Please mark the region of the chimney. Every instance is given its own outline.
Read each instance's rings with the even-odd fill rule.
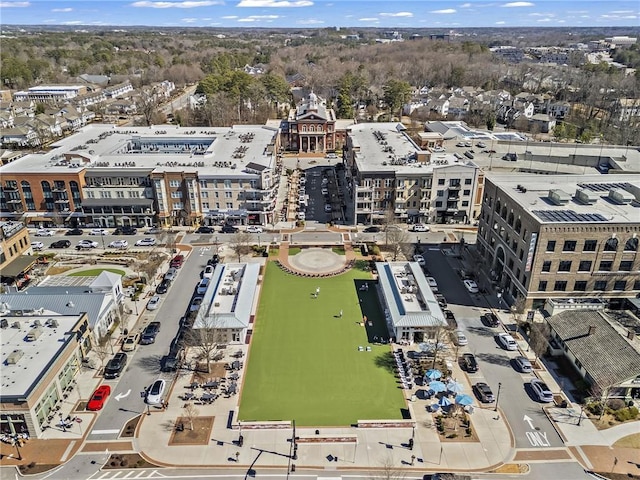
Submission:
[[[632,341],[635,338],[636,334],[634,330],[628,330],[627,333],[627,338]]]
[[[592,335],[595,334],[596,328],[596,326],[591,325],[590,327],[589,325],[588,335]]]

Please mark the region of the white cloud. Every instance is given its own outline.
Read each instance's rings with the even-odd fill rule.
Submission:
[[[238,3],[237,7],[249,7],[253,8],[274,7],[304,7],[313,6],[313,2],[309,0],[242,0]]]
[[[634,11],[632,10],[619,10],[615,11],[612,11],[609,13],[614,14],[627,14],[634,13]]]
[[[494,23],[497,25],[503,25],[507,23],[504,21],[498,21]]]
[[[28,7],[30,6],[30,2],[10,1],[2,1],[4,2],[0,2],[0,8],[21,8]]]
[[[555,17],[555,14],[549,13],[530,13],[529,16],[540,17],[546,17],[550,18]]]
[[[69,12],[73,11],[73,8],[55,8],[50,11],[54,12]]]
[[[374,17],[364,17],[364,18],[357,19],[362,22],[378,22],[379,20],[378,18]]]
[[[74,20],[76,21],[68,21],[60,23],[63,25],[82,25],[87,23],[79,20]]]
[[[281,17],[278,15],[252,15],[246,18],[252,18],[257,20],[270,19],[277,19]]]
[[[217,5],[221,4],[223,2],[209,0],[193,1],[172,2],[164,1],[153,1],[143,0],[132,3],[131,6],[135,7],[152,8],[164,9],[169,8],[181,8],[185,9],[190,8],[203,7]]]
[[[520,1],[516,1],[518,2],[510,2],[502,5],[500,6],[510,8],[519,7],[530,7],[535,6],[535,4],[530,2]]]
[[[240,17],[233,15],[230,15],[221,17],[223,19],[237,19]]]
[[[181,21],[185,23],[194,23],[199,19],[195,18],[182,18]]]
[[[302,25],[314,25],[323,24],[326,22],[325,21],[317,19],[305,19],[303,20],[299,20],[295,23]]]
[[[460,4],[460,8],[468,8],[472,7],[472,4],[470,3],[465,3],[461,5]]]
[[[383,17],[413,17],[413,13],[409,12],[397,12],[395,13],[380,13],[379,15]]]
[[[256,20],[252,18],[242,18],[238,19],[238,22],[248,23],[253,22],[257,21]]]
[[[440,9],[442,10],[438,10],[430,11],[430,13],[437,14],[452,14],[456,13],[456,10],[454,9]]]
[[[552,20],[549,18],[541,18],[543,19],[538,19],[537,22],[549,22]]]

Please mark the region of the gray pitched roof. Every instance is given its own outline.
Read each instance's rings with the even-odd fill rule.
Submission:
[[[640,353],[606,318],[606,314],[597,311],[579,310],[563,311],[547,320],[549,324],[594,381],[603,388],[620,383],[640,375]],[[596,327],[590,334],[590,327]]]

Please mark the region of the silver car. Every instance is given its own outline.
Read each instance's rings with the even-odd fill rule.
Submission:
[[[152,297],[151,297],[146,307],[147,310],[155,310],[158,308],[160,301],[160,297],[156,295]]]
[[[545,403],[549,403],[554,401],[554,397],[548,386],[542,381],[538,379],[534,379],[529,382],[534,394],[538,400]]]
[[[514,364],[518,371],[522,372],[523,373],[531,373],[533,369],[531,362],[525,357],[523,356],[518,356],[513,360]]]

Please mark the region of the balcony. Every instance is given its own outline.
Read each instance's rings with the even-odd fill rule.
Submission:
[[[17,184],[11,184],[7,183],[3,188],[3,191],[6,192],[13,192],[18,191],[18,187]]]
[[[448,190],[453,191],[459,191],[461,188],[461,184],[451,184],[448,186]]]

